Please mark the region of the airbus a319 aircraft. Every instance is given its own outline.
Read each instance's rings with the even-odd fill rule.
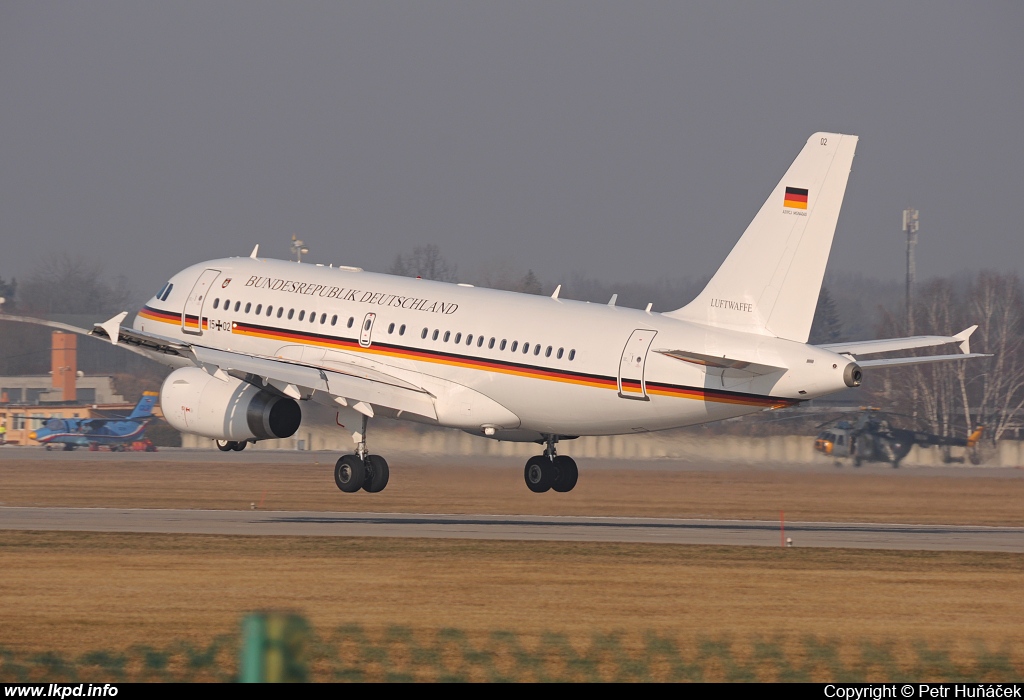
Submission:
[[[201,262],[174,275],[125,328],[123,312],[91,332],[177,367],[166,379],[159,396],[166,420],[178,430],[215,439],[223,449],[239,449],[249,442],[292,436],[304,421],[334,423],[351,432],[355,451],[336,460],[335,481],[343,492],[384,490],[390,476],[387,461],[367,449],[367,426],[373,417],[386,416],[463,430],[488,439],[539,442],[544,452],[527,460],[524,481],[533,492],[573,490],[579,474],[575,461],[555,451],[559,442],[583,435],[608,435],[661,430],[718,420],[794,404],[861,384],[863,368],[969,358],[968,329],[954,336],[932,336],[812,346],[807,341],[858,137],[818,132],[811,137],[703,292],[687,306],[663,313],[560,299],[558,289],[549,298],[373,273],[355,267],[315,265],[259,258],[257,245],[250,256]],[[858,360],[859,355],[959,342],[961,354]]]

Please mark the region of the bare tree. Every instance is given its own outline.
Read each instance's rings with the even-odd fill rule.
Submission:
[[[415,247],[411,253],[407,255],[398,254],[389,270],[391,274],[448,282],[456,282],[456,266],[444,258],[438,245],[433,244]]]
[[[37,315],[64,314],[110,314],[127,309],[132,293],[124,276],[109,274],[100,264],[87,261],[80,255],[73,256],[67,253],[61,253],[45,259],[29,276],[28,280],[19,286],[19,309],[24,312]]]

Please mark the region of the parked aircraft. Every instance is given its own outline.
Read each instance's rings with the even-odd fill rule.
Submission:
[[[956,446],[967,448],[967,457],[975,466],[983,461],[979,443],[984,431],[982,425],[965,437],[942,436],[925,431],[898,427],[892,415],[873,408],[864,408],[851,420],[847,418],[831,421],[815,440],[815,450],[825,455],[837,458],[851,458],[857,468],[865,462],[886,462],[896,468],[907,455],[914,445],[951,447]]]
[[[314,265],[258,258],[258,245],[250,256],[201,262],[174,275],[125,328],[126,312],[96,326],[92,333],[159,359],[176,368],[163,383],[160,400],[166,420],[177,429],[221,441],[222,448],[293,435],[304,420],[335,423],[353,434],[354,454],[342,455],[335,465],[335,482],[342,491],[380,492],[390,479],[387,461],[367,448],[368,420],[382,415],[459,429],[490,439],[537,442],[545,449],[527,461],[523,476],[531,491],[571,491],[579,477],[575,460],[556,452],[556,445],[579,436],[647,432],[712,421],[794,404],[861,384],[862,369],[973,357],[967,342],[973,327],[953,336],[931,336],[811,346],[807,340],[858,137],[818,132],[810,138],[704,291],[691,304],[663,313],[559,299],[559,287],[549,298],[373,273],[355,267]],[[858,356],[956,342],[963,354],[860,360]]]
[[[127,444],[142,440],[147,426],[153,418],[152,411],[158,396],[158,392],[145,392],[129,416],[122,418],[93,418],[89,419],[67,418],[50,418],[42,427],[29,434],[29,438],[45,445],[48,450],[55,445],[63,445],[63,450],[73,450],[77,447],[86,447],[109,446],[111,450],[122,451]]]

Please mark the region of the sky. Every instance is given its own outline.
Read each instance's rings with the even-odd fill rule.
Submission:
[[[6,0],[0,4],[0,278],[25,277],[47,257],[61,251],[95,260],[150,295],[175,271],[202,260],[249,253],[257,242],[265,256],[287,258],[293,233],[310,247],[305,260],[386,270],[396,255],[433,243],[465,274],[497,262],[531,269],[551,285],[575,272],[624,284],[712,274],[812,133],[829,130],[861,136],[828,270],[894,279],[904,275],[903,208],[920,209],[917,278],[984,269],[1024,272],[1021,201],[1024,196],[1024,3],[940,1],[717,3],[561,1],[304,2],[200,1],[61,2]]]

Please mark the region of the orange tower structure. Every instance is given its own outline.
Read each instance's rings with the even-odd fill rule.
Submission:
[[[51,357],[52,387],[62,389],[62,401],[67,402],[72,402],[76,400],[77,358],[77,338],[75,334],[56,331],[52,333],[52,353]]]

